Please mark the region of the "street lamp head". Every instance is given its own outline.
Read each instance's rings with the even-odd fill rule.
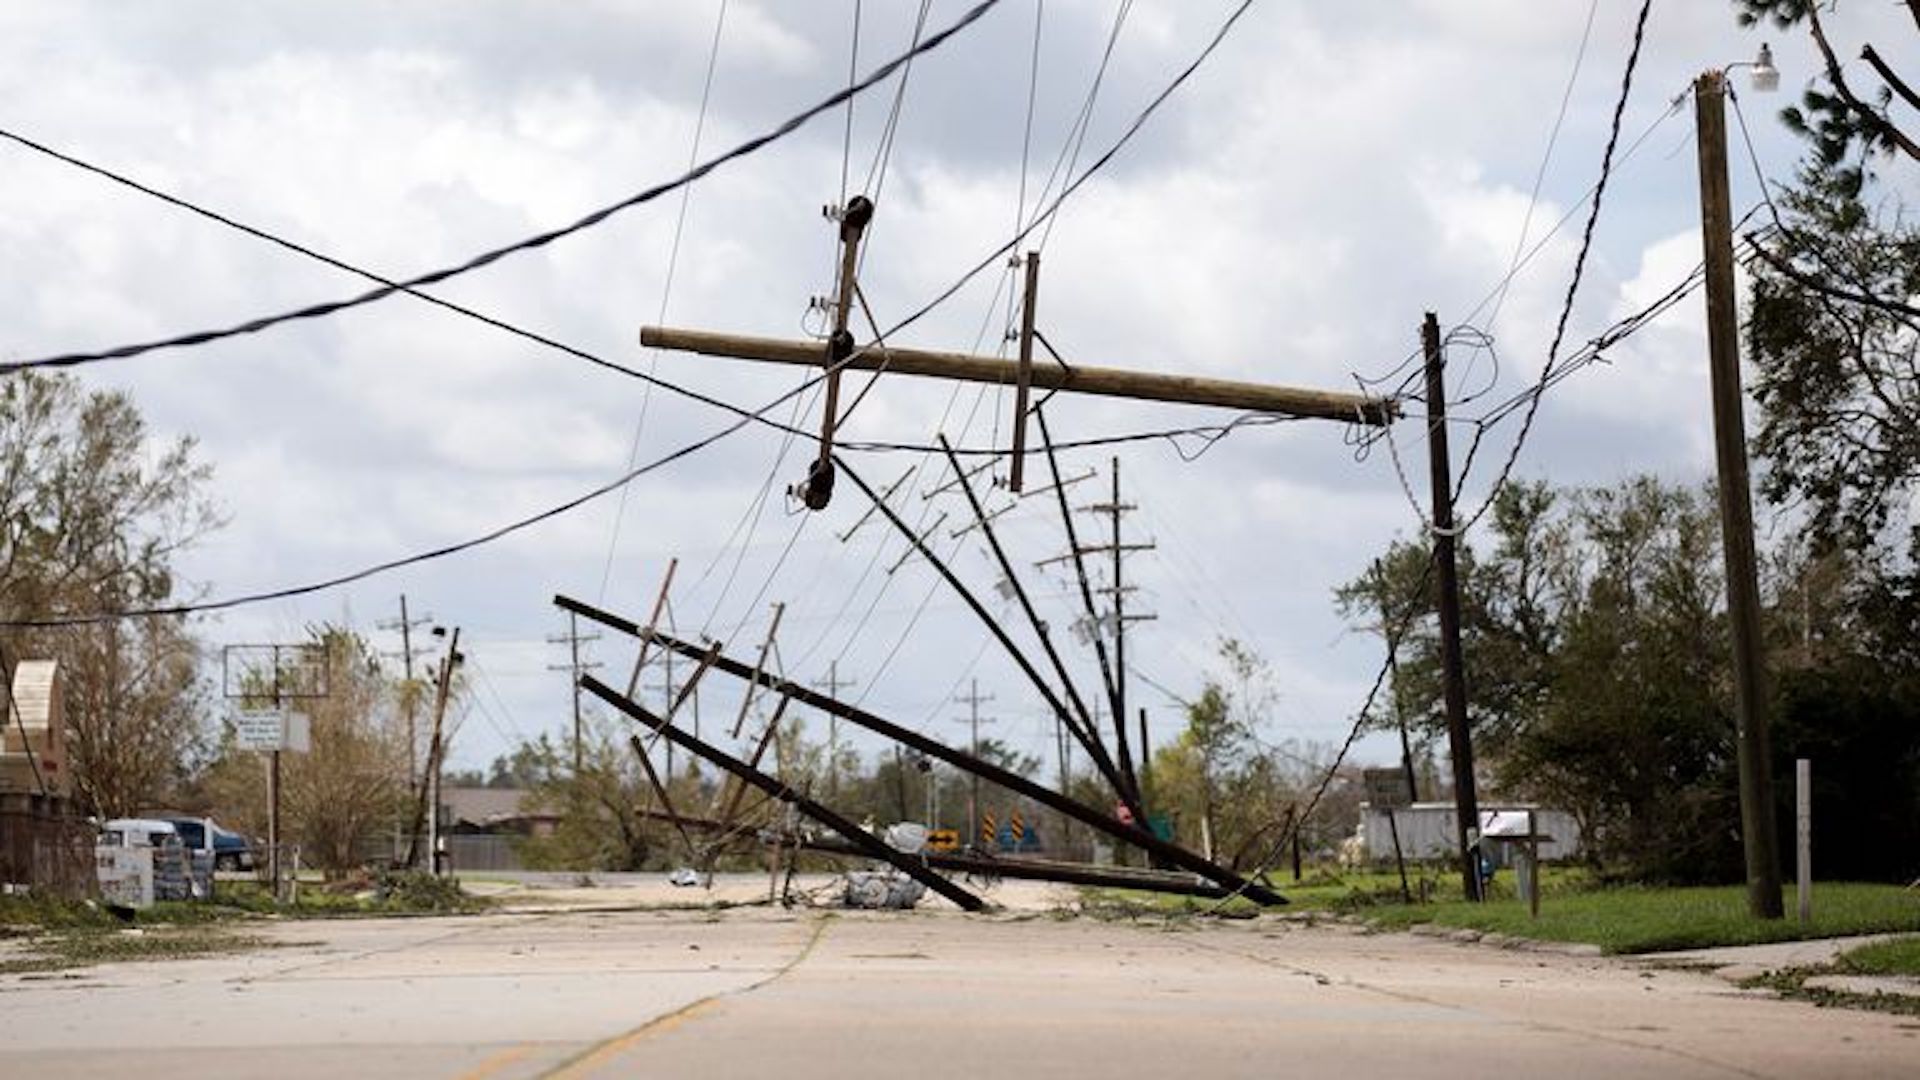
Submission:
[[[1771,93],[1778,90],[1780,81],[1780,73],[1774,64],[1770,45],[1763,43],[1753,64],[1750,77],[1752,89],[1760,93]]]

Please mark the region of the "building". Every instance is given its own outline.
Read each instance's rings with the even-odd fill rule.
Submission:
[[[1417,803],[1388,811],[1363,802],[1360,807],[1361,819],[1355,833],[1353,853],[1358,860],[1369,864],[1390,863],[1395,859],[1394,838],[1397,834],[1402,855],[1409,861],[1438,861],[1455,859],[1458,851],[1455,805],[1450,802]],[[1539,845],[1541,861],[1559,861],[1578,857],[1582,851],[1582,835],[1577,821],[1571,813],[1534,804],[1500,802],[1480,805],[1481,831],[1487,835],[1519,835],[1526,831],[1526,813],[1533,811],[1536,828],[1544,838]],[[1496,844],[1492,854],[1497,864],[1503,861]]]

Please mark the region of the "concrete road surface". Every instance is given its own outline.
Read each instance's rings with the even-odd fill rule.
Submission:
[[[1494,1077],[1920,1077],[1920,1019],[1771,1000],[1691,971],[1652,971],[1626,961],[1513,952],[1405,935],[1379,935],[1272,920],[1194,924],[1103,922],[1030,913],[984,917],[947,912],[841,913],[754,908],[712,912],[584,912],[273,924],[267,931],[282,947],[211,959],[110,965],[70,972],[0,978],[0,1077],[463,1077],[934,1078],[1075,1077]]]

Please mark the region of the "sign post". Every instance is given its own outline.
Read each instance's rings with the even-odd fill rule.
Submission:
[[[286,702],[327,696],[328,647],[323,643],[292,644],[230,645],[223,648],[223,690],[226,697],[238,704],[232,721],[236,748],[268,753],[268,842],[269,870],[274,900],[281,900],[283,867],[280,824],[281,752],[310,752],[311,728],[308,716],[288,710]]]
[[[1370,806],[1385,810],[1404,902],[1411,904],[1412,900],[1394,810],[1411,805],[1405,771],[1400,768],[1363,770],[1363,784]]]

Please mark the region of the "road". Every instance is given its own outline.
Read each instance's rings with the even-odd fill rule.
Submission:
[[[0,1076],[275,1077],[910,1077],[1115,1076],[1556,1077],[1879,1077],[1920,1075],[1920,1023],[1911,1017],[1826,1009],[1754,995],[1693,971],[1654,971],[1627,961],[1507,951],[1434,939],[1273,920],[1212,923],[1113,922],[1029,912],[983,917],[944,911],[860,913],[756,907],[714,911],[613,911],[285,923],[264,930],[280,947],[204,959],[107,965],[71,972],[0,978]]]

